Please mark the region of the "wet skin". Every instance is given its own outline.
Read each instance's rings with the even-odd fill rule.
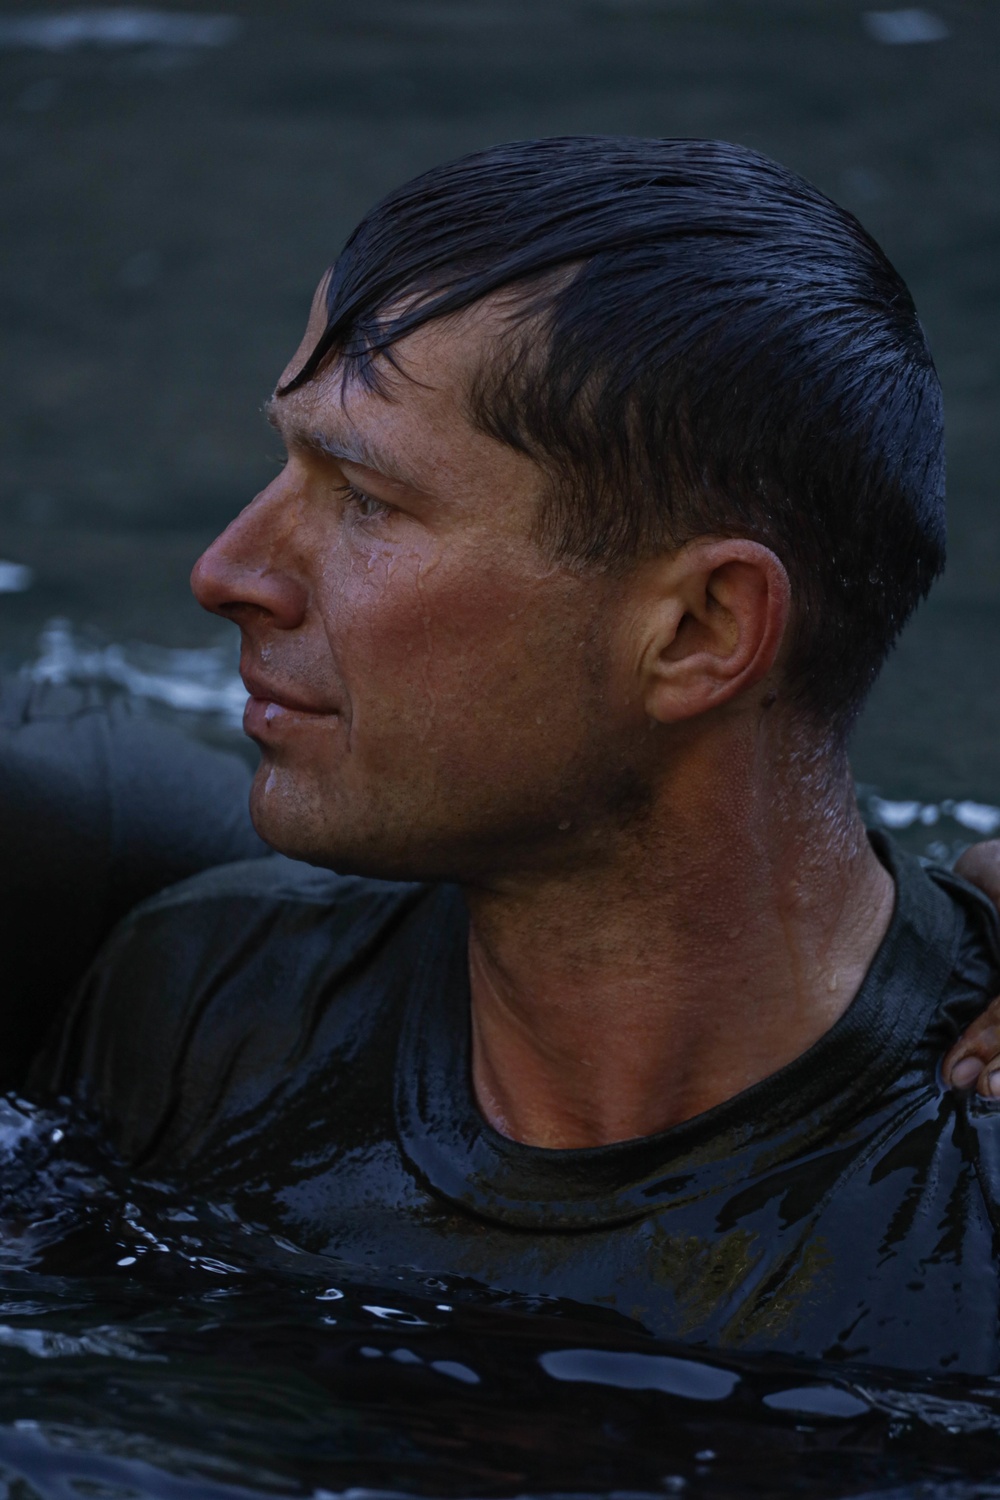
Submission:
[[[255,823],[283,851],[355,871],[403,878],[468,875],[489,845],[489,865],[544,859],[552,833],[582,799],[598,798],[619,753],[601,734],[607,695],[602,598],[593,581],[552,565],[529,536],[544,480],[530,461],[471,429],[452,388],[463,385],[460,348],[445,389],[395,377],[399,399],[383,400],[355,384],[340,398],[340,372],[336,368],[298,392],[271,401],[270,415],[289,448],[287,465],[198,563],[193,582],[201,602],[238,622],[244,636],[241,669],[251,695],[244,724],[264,757],[251,799]],[[406,365],[423,379],[442,334],[434,329]],[[293,375],[323,326],[317,312],[282,378]]]
[[[892,883],[867,847],[844,760],[803,737],[782,697],[782,661],[794,615],[784,568],[772,552],[744,539],[702,538],[614,577],[552,557],[537,535],[546,477],[534,463],[475,428],[464,395],[502,312],[484,304],[457,320],[429,326],[402,342],[380,393],[332,368],[268,406],[289,452],[286,466],[197,563],[192,582],[200,602],[241,627],[248,730],[263,752],[250,803],[257,830],[281,851],[337,869],[389,878],[458,880],[469,902],[474,1075],[480,1107],[495,1126],[518,1140],[554,1147],[592,1145],[654,1133],[736,1094],[808,1049],[849,1006],[890,918]],[[321,285],[303,341],[281,379],[294,375],[324,326]]]

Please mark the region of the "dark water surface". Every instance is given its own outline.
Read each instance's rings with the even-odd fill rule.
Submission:
[[[468,1282],[314,1257],[242,1225],[224,1206],[193,1207],[157,1184],[123,1183],[82,1126],[12,1101],[0,1105],[0,1164],[7,1186],[0,1241],[0,1479],[12,1500],[85,1495],[112,1497],[368,1496],[671,1495],[710,1497],[893,1495],[948,1497],[1000,1496],[1000,1380],[945,1380],[772,1358],[743,1358],[659,1343],[621,1316],[545,1298],[506,1297]]]
[[[988,0],[935,0],[929,10],[880,9],[830,0],[220,0],[218,8],[168,4],[143,15],[0,5],[0,186],[8,231],[0,296],[0,423],[0,663],[51,678],[107,678],[216,739],[232,736],[242,703],[231,646],[187,598],[186,575],[197,552],[273,472],[277,455],[257,409],[300,334],[313,285],[360,214],[383,191],[432,163],[500,139],[570,131],[722,136],[760,147],[803,172],[863,217],[913,285],[944,381],[950,430],[952,566],[888,668],[860,730],[855,763],[871,818],[938,856],[1000,826],[1000,515],[994,502],[1000,381],[1000,7]],[[0,1497],[107,1497],[617,1494],[1000,1497],[1000,1386],[715,1356],[657,1344],[622,1320],[570,1305],[520,1301],[404,1272],[315,1260],[157,1190],[123,1185],[81,1127],[10,1104],[0,1109]]]

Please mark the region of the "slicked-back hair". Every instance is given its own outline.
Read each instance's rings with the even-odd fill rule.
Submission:
[[[794,614],[784,687],[793,703],[823,730],[845,736],[900,629],[944,565],[944,457],[940,384],[908,289],[880,248],[854,217],[795,174],[752,150],[723,142],[572,136],[505,144],[434,169],[393,192],[369,213],[350,238],[329,276],[326,332],[285,391],[299,387],[332,361],[377,384],[376,359],[417,328],[498,293],[507,318],[468,394],[470,417],[480,428],[533,458],[550,478],[538,536],[556,557],[616,571],[700,536],[740,536],[760,541],[778,554],[790,576]]]

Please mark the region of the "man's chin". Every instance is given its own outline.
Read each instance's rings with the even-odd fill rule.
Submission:
[[[277,852],[287,857],[317,865],[334,867],[329,857],[329,843],[319,819],[313,814],[301,796],[290,796],[277,785],[281,774],[262,760],[251,788],[249,806],[251,821],[260,838]]]
[[[402,849],[385,846],[387,841],[345,819],[332,826],[330,817],[331,801],[307,796],[299,788],[282,785],[281,771],[261,763],[250,792],[250,815],[256,832],[273,849],[284,856],[339,873],[391,881],[415,881],[432,877],[423,867],[423,862]]]

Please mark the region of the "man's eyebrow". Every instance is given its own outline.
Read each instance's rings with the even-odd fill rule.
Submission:
[[[422,488],[413,478],[405,474],[390,457],[380,452],[366,440],[363,434],[354,431],[347,435],[335,438],[318,430],[309,428],[296,421],[281,420],[279,404],[272,395],[264,404],[263,411],[268,423],[283,435],[286,443],[329,458],[339,459],[368,468],[382,476],[414,490]]]

